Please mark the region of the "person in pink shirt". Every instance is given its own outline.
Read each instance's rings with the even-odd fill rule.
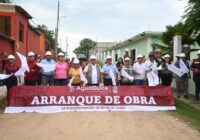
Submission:
[[[67,76],[68,70],[69,68],[67,63],[65,61],[65,57],[63,53],[62,52],[58,54],[58,61],[56,62],[56,66],[54,74],[54,79],[55,85],[62,86],[67,85],[68,83],[68,79],[67,81],[68,77],[68,74]]]

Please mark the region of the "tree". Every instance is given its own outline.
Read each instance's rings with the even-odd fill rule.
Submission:
[[[170,26],[166,26],[166,30],[161,36],[161,40],[169,47],[159,46],[157,47],[161,49],[162,49],[171,55],[173,54],[173,37],[177,35],[178,35],[182,36],[182,40],[183,52],[187,54],[190,52],[195,51],[197,50],[195,49],[191,49],[192,44],[193,45],[195,45],[196,40],[194,38],[193,40],[192,32],[187,30],[187,25],[181,22],[177,23],[177,24],[173,26],[169,25]]]
[[[53,47],[51,48],[55,50],[55,36],[54,38],[55,34],[53,30],[49,30],[47,26],[43,25],[38,25],[38,29],[45,35],[45,39],[46,37],[47,39],[50,43],[50,46]]]
[[[73,51],[73,52],[77,54],[80,53],[85,54],[86,57],[89,58],[89,51],[94,47],[96,43],[92,40],[88,38],[84,38],[86,39],[82,39],[80,42],[80,46]]]
[[[189,0],[188,2],[188,6],[186,7],[185,14],[183,17],[183,19],[184,19],[187,26],[187,30],[190,31],[192,31],[194,37],[197,43],[200,45],[200,32],[199,34],[200,28],[200,23],[199,25],[200,21],[200,0]]]

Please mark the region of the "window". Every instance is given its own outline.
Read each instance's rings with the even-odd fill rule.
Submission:
[[[24,41],[24,28],[23,24],[20,23],[19,26],[19,41],[22,42]]]
[[[1,16],[0,19],[0,33],[10,37],[11,35],[11,17],[7,16]]]
[[[136,54],[136,50],[134,49],[132,50],[131,51],[131,60],[134,61],[135,61]]]
[[[118,60],[118,54],[115,54],[115,62],[119,61]]]

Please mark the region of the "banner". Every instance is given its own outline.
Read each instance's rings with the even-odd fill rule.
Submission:
[[[59,86],[36,86],[38,87],[30,86],[17,86],[12,88],[10,92],[9,97],[8,105],[5,110],[5,113],[35,112],[46,113],[51,113],[73,111],[148,111],[171,110],[176,110],[175,105],[173,97],[172,88],[164,86],[151,87],[145,86],[120,86],[116,87],[96,86],[87,86],[83,87],[79,86],[75,87]]]

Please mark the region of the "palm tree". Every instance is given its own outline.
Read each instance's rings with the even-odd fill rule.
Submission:
[[[172,57],[173,53],[173,37],[177,35],[178,35],[182,36],[182,40],[183,52],[187,54],[193,51],[196,51],[196,49],[191,49],[191,46],[194,45],[195,45],[195,41],[196,41],[192,36],[192,32],[188,31],[186,24],[185,24],[181,22],[177,23],[176,25],[172,26],[173,25],[166,26],[166,30],[161,36],[161,40],[169,47],[161,46],[157,46],[157,48],[159,48],[170,54]]]
[[[188,31],[192,31],[194,37],[199,45],[200,45],[200,31],[199,33],[200,29],[200,0],[189,0],[188,2],[188,6],[186,7],[185,14],[183,17],[183,18],[185,21],[187,28]]]

